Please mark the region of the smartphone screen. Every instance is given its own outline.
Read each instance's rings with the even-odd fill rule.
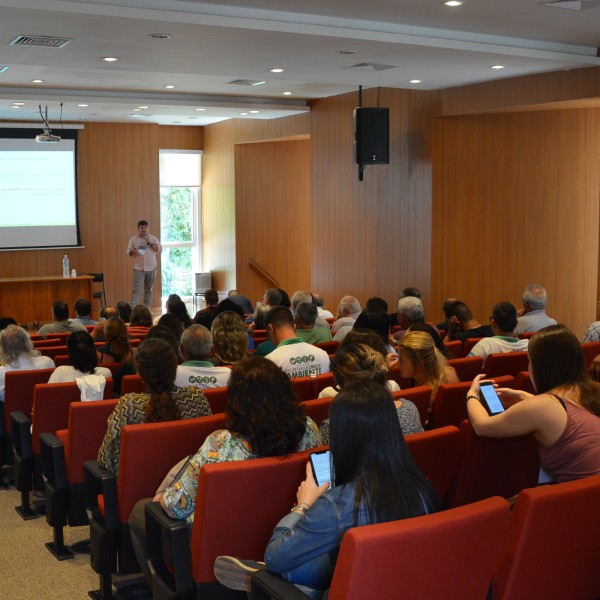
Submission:
[[[495,390],[492,383],[487,382],[480,384],[480,390],[483,400],[489,411],[491,415],[494,415],[502,412],[505,410],[500,399]]]
[[[331,470],[332,460],[331,451],[327,450],[315,452],[310,455],[310,460],[314,478],[318,486],[320,486],[326,482],[329,482],[332,488],[331,475]]]

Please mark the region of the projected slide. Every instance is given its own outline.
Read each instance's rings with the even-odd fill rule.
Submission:
[[[10,248],[72,246],[78,245],[75,164],[75,140],[65,139],[53,144],[40,144],[31,139],[0,139],[0,248]]]

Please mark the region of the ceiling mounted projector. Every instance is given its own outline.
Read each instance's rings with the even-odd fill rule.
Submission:
[[[43,132],[35,137],[35,141],[39,143],[59,143],[61,140],[60,136],[53,135],[50,128],[47,118],[48,108],[46,104],[45,111],[45,115],[42,111],[41,105],[39,105],[39,111],[43,121],[44,127]]]

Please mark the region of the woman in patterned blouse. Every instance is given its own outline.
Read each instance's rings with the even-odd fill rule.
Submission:
[[[144,423],[170,421],[210,415],[211,411],[209,403],[200,389],[193,386],[182,388],[174,386],[178,362],[176,354],[169,344],[159,338],[142,341],[134,358],[138,373],[149,389],[144,394],[132,393],[122,396],[108,419],[106,433],[98,454],[98,460],[101,465],[117,474],[119,468],[121,431],[125,425]]]

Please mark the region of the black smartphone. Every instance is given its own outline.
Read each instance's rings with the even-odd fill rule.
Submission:
[[[314,478],[318,486],[320,486],[326,482],[330,483],[330,487],[333,487],[331,479],[332,465],[332,455],[330,450],[319,451],[311,453],[310,457],[310,461]]]
[[[492,383],[490,382],[482,382],[480,385],[480,391],[483,405],[484,404],[491,415],[495,415],[504,411],[505,409]]]

